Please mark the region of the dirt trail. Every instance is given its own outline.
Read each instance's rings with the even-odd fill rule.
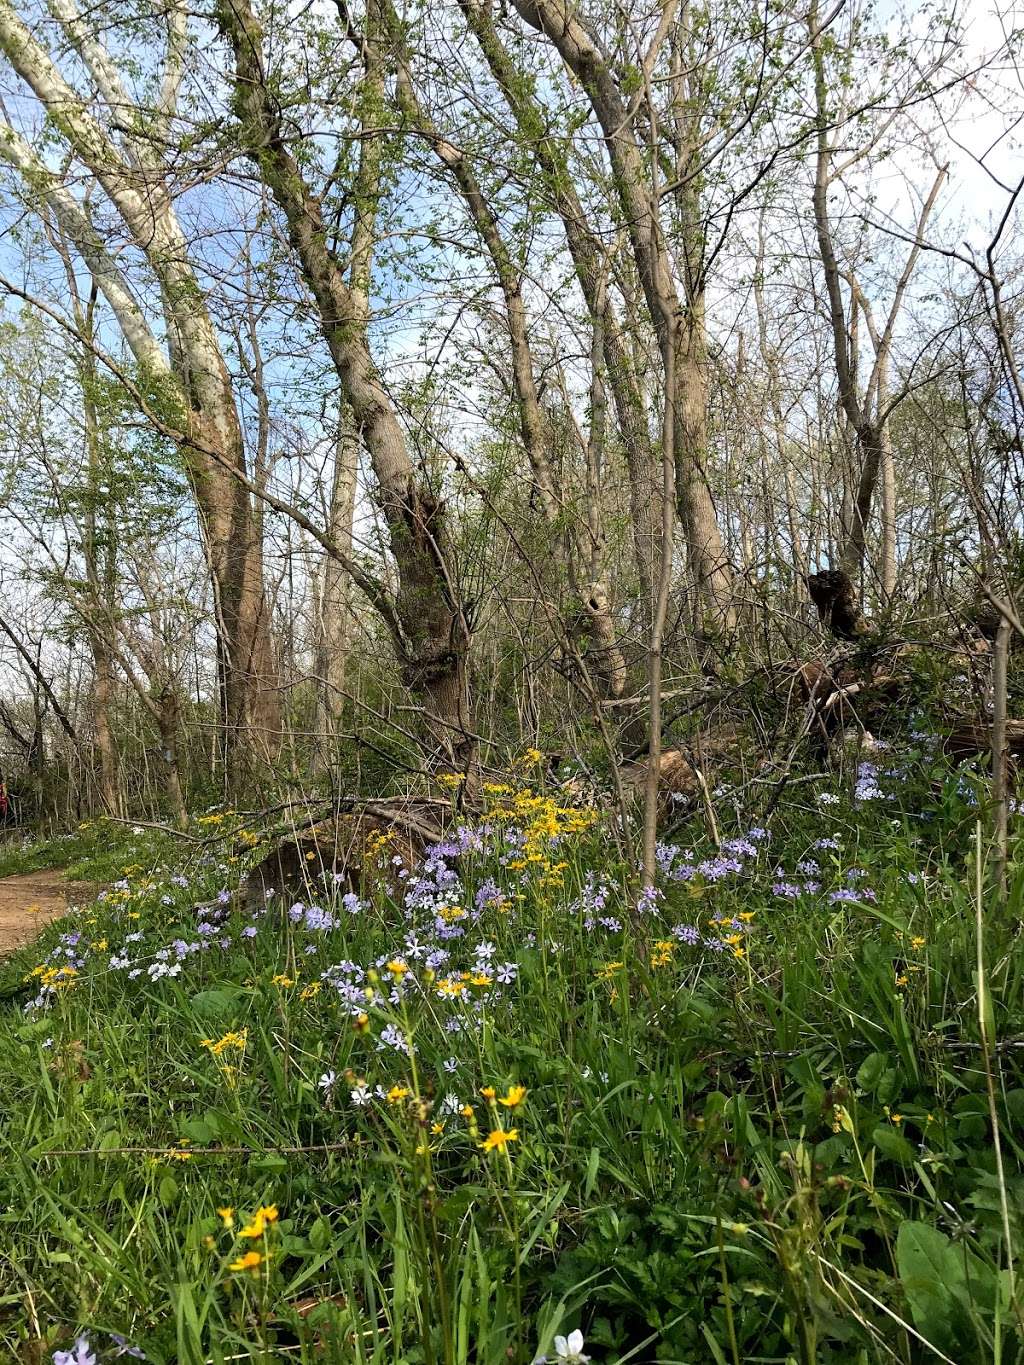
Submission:
[[[56,871],[50,870],[0,878],[0,954],[12,951],[35,938],[45,924],[65,913],[70,904],[83,903],[94,891],[87,884],[68,882]]]

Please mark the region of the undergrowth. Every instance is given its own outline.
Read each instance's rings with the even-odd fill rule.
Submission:
[[[727,789],[714,794],[722,845],[687,825],[660,849],[657,888],[638,888],[600,810],[575,807],[524,778],[489,790],[490,813],[478,828],[458,827],[416,868],[399,867],[386,840],[375,850],[380,874],[358,896],[333,883],[252,906],[233,893],[245,869],[266,851],[265,832],[224,811],[199,821],[200,844],[101,823],[21,856],[37,867],[59,847],[77,876],[110,885],[98,901],[46,930],[34,949],[4,963],[0,980],[0,1349],[13,1360],[111,1360],[130,1351],[164,1364],[231,1360],[491,1365],[537,1360],[613,1362],[1012,1362],[1024,1359],[1023,1300],[1015,1265],[1024,1214],[1024,1004],[1019,934],[1024,875],[1012,866],[1007,901],[982,892],[983,976],[978,976],[974,847],[982,788],[918,752],[877,756],[844,792],[827,782],[795,783],[763,828]]]

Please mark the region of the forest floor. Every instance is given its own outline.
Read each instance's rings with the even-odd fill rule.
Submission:
[[[44,870],[0,879],[0,955],[21,947],[37,937],[44,925],[66,913],[71,902],[87,900],[96,889],[85,883],[68,882],[58,870]]]

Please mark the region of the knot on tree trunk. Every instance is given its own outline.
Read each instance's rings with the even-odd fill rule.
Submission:
[[[844,570],[824,570],[807,577],[806,581],[809,593],[824,627],[840,639],[854,641],[872,629],[861,609],[852,580]]]

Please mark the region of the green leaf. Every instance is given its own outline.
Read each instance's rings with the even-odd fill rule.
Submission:
[[[927,1223],[908,1220],[902,1223],[897,1234],[896,1255],[898,1271],[915,1327],[934,1346],[947,1353],[959,1351],[965,1326],[963,1308],[957,1297],[964,1292],[964,1271],[955,1247],[944,1233]]]
[[[214,1020],[226,1018],[236,1013],[241,1002],[245,996],[245,992],[239,989],[229,988],[219,988],[201,991],[193,995],[190,1002],[192,1009],[199,1018]]]
[[[873,1093],[887,1067],[888,1059],[887,1054],[880,1052],[873,1052],[863,1062],[856,1075],[856,1081],[859,1088],[869,1093]]]
[[[892,1127],[880,1125],[873,1130],[872,1141],[885,1158],[910,1166],[915,1158],[915,1151],[912,1145],[902,1134]]]

